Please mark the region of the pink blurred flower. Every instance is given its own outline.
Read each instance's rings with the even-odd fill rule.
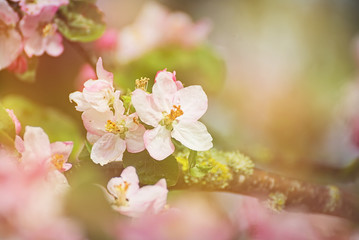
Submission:
[[[91,158],[94,162],[103,166],[113,161],[121,161],[125,150],[127,150],[132,153],[142,152],[145,148],[143,140],[143,135],[145,131],[145,127],[138,122],[138,118],[136,113],[129,115],[124,115],[124,109],[122,101],[119,100],[119,96],[115,95],[115,99],[113,105],[113,111],[109,110],[105,112],[99,112],[94,109],[90,109],[83,112],[82,117],[85,127],[88,132],[87,137],[90,143],[94,143],[91,153]]]
[[[99,58],[96,67],[96,71],[98,80],[94,80],[90,79],[84,83],[84,88],[82,92],[77,91],[69,95],[69,99],[77,104],[76,109],[78,111],[83,111],[91,109],[95,109],[96,111],[103,112],[110,111],[111,107],[115,100],[120,94],[120,92],[115,90],[113,86],[113,74],[104,70],[101,57]]]
[[[80,91],[83,91],[84,85],[85,82],[90,79],[94,79],[98,76],[96,76],[96,72],[94,70],[91,66],[90,64],[84,64],[80,69],[80,70],[75,81],[75,88]]]
[[[18,1],[22,11],[29,15],[38,15],[44,8],[49,7],[57,7],[57,8],[63,5],[67,5],[69,2],[69,0],[37,0],[33,1],[23,0],[11,0],[17,3]]]
[[[145,146],[151,156],[155,159],[162,160],[174,152],[174,146],[171,140],[171,136],[180,142],[185,146],[196,151],[206,151],[213,147],[211,135],[208,132],[204,124],[197,120],[206,112],[208,105],[207,97],[203,90],[200,86],[191,86],[184,88],[178,90],[176,84],[171,76],[163,72],[161,75],[157,76],[155,85],[154,83],[151,95],[141,89],[137,89],[133,92],[132,99],[132,103],[136,110],[138,115],[143,122],[155,128],[146,131],[144,135],[144,140]]]
[[[207,37],[210,30],[211,26],[208,20],[203,20],[194,24],[187,14],[180,12],[171,12],[166,8],[158,3],[149,0],[144,6],[133,24],[125,27],[119,32],[118,37],[117,58],[119,62],[126,63],[139,57],[150,50],[160,47],[166,44],[178,44],[185,47],[193,47],[203,42]]]
[[[26,72],[28,68],[27,60],[25,56],[21,55],[19,55],[11,64],[11,65],[7,67],[7,70],[14,73],[22,74]]]
[[[39,56],[45,53],[55,57],[60,55],[63,52],[62,37],[57,31],[57,25],[52,22],[58,7],[54,6],[42,8],[40,13],[36,15],[25,15],[20,22],[20,28],[25,40],[24,50],[29,57],[35,56]]]
[[[16,24],[19,20],[17,13],[13,10],[6,0],[0,0],[0,30],[1,28],[0,35],[0,70],[5,68],[9,66],[18,56],[21,52],[23,47],[22,40],[20,33],[15,29]]]
[[[344,220],[335,217],[298,213],[290,213],[284,212],[280,213],[272,212],[259,203],[257,199],[248,197],[244,197],[238,212],[239,231],[241,236],[249,237],[251,239],[264,240],[275,240],[279,239],[298,240],[306,239],[311,240],[328,239],[347,239],[350,232],[349,224]]]
[[[114,29],[107,29],[104,33],[99,39],[95,41],[95,46],[96,50],[101,52],[106,51],[111,51],[116,50],[117,46],[117,44],[118,32]]]
[[[67,163],[68,158],[72,150],[73,146],[73,142],[55,142],[50,144],[49,138],[45,132],[39,127],[32,127],[26,126],[24,135],[24,139],[22,139],[18,136],[16,136],[15,145],[16,149],[21,153],[21,160],[24,166],[24,167],[32,169],[32,168],[43,167],[46,169],[52,170],[60,173],[66,171],[70,169],[72,165],[69,163]]]
[[[165,206],[168,192],[165,179],[162,179],[154,185],[150,186],[150,185],[139,188],[139,180],[134,167],[130,166],[124,169],[120,177],[116,177],[111,179],[108,183],[107,188],[109,192],[108,197],[112,204],[114,209],[125,215],[132,217],[138,217],[146,215],[158,214]]]

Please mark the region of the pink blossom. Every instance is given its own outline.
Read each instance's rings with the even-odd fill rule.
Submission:
[[[24,135],[24,139],[22,139],[18,136],[16,136],[15,145],[16,149],[21,153],[21,160],[26,168],[46,167],[44,168],[60,172],[66,171],[70,169],[72,165],[69,163],[67,163],[68,158],[72,150],[73,146],[73,142],[55,142],[50,144],[49,138],[45,132],[41,128],[37,127],[32,127],[26,126]]]
[[[11,118],[14,124],[15,128],[16,135],[18,135],[20,133],[21,129],[21,124],[14,113],[13,110],[9,109],[6,109],[6,110]]]
[[[114,29],[107,29],[104,33],[99,39],[95,41],[95,48],[99,51],[111,51],[116,50],[117,46],[117,42],[118,34],[116,30]]]
[[[82,92],[77,91],[69,95],[70,102],[71,101],[77,102],[76,111],[83,111],[91,109],[95,109],[96,111],[103,112],[110,111],[115,99],[120,96],[120,92],[115,90],[113,86],[113,74],[104,70],[101,57],[99,58],[96,67],[96,71],[98,80],[94,80],[90,79],[84,83],[84,88]]]
[[[176,71],[173,71],[173,73],[167,71],[166,67],[164,70],[158,71],[155,77],[155,81],[156,83],[157,79],[166,78],[172,78],[172,80],[176,83],[177,87],[178,90],[183,88],[183,86],[182,82],[177,80],[176,77]]]
[[[96,164],[104,165],[113,161],[121,161],[126,147],[129,152],[135,153],[143,151],[145,148],[143,140],[143,136],[145,129],[143,125],[139,124],[137,114],[135,113],[128,115],[124,115],[124,109],[122,101],[119,100],[119,96],[116,96],[113,106],[113,111],[99,112],[94,109],[85,110],[82,117],[84,125],[88,132],[87,136],[90,143],[94,143],[91,153],[91,158]]]
[[[208,150],[213,146],[212,142],[212,138],[204,124],[197,120],[206,112],[208,105],[208,100],[206,95],[200,86],[191,86],[184,88],[178,90],[176,83],[172,80],[174,79],[163,73],[163,77],[158,76],[152,90],[152,94],[147,93],[141,89],[137,89],[133,92],[132,99],[132,103],[136,110],[138,115],[143,122],[155,128],[146,131],[144,135],[144,140],[145,146],[151,156],[155,159],[162,160],[174,152],[174,146],[171,140],[171,136],[180,142],[185,146],[196,151],[204,151]]]
[[[18,1],[22,11],[23,11],[29,15],[38,15],[44,8],[49,7],[57,7],[57,8],[63,5],[67,5],[69,2],[69,0],[37,0],[33,1],[23,0],[11,0],[17,3]]]
[[[130,166],[124,169],[120,177],[116,177],[111,179],[108,183],[107,188],[109,192],[108,197],[112,204],[114,209],[125,215],[132,217],[139,217],[145,215],[157,214],[165,207],[168,192],[165,179],[160,179],[155,185],[149,186],[145,186],[139,189],[139,180],[134,167]]]
[[[22,74],[26,72],[28,68],[27,60],[25,56],[21,55],[20,55],[10,64],[12,65],[8,66],[7,70],[14,73]]]
[[[23,35],[25,39],[25,44],[24,49],[26,53],[29,57],[35,56],[39,56],[46,53],[52,56],[59,56],[63,52],[62,37],[57,31],[57,25],[52,21],[58,8],[59,7],[53,6],[50,7],[44,7],[38,15],[25,15],[20,22],[20,28]]]
[[[77,90],[83,91],[84,86],[83,86],[85,82],[89,79],[94,79],[97,77],[95,72],[91,65],[87,64],[84,64],[80,69],[80,70],[76,78],[75,82],[75,86]]]
[[[9,66],[18,56],[21,53],[23,45],[22,44],[22,39],[20,34],[15,28],[16,24],[19,20],[17,13],[13,10],[6,0],[0,0],[0,70],[5,68]]]

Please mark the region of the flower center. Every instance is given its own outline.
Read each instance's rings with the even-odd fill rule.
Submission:
[[[117,194],[115,204],[119,206],[124,206],[128,205],[128,199],[126,198],[126,194],[128,189],[130,185],[128,182],[124,181],[123,184],[116,185],[115,188],[117,192]]]
[[[136,87],[136,89],[143,89],[141,90],[147,91],[148,83],[150,79],[145,77],[141,77],[140,79],[136,79],[135,83]]]
[[[126,128],[124,120],[121,124],[119,124],[110,120],[107,120],[107,122],[105,126],[105,130],[110,133],[117,134],[119,134],[124,140],[125,135],[128,130],[127,126]]]
[[[56,26],[55,28],[54,24],[50,23],[45,24],[42,28],[42,33],[43,37],[51,36],[55,34],[56,30]]]
[[[182,106],[178,105],[179,106],[173,105],[173,109],[171,109],[170,113],[167,117],[171,120],[173,121],[178,117],[182,115],[183,115],[183,110],[182,112],[181,107]]]
[[[57,154],[52,155],[51,160],[51,162],[58,171],[59,169],[59,171],[63,169],[63,165],[65,162],[64,156],[63,154],[59,154],[55,153]]]

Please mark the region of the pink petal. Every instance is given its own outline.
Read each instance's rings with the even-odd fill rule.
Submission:
[[[156,80],[157,80],[152,89],[152,94],[154,102],[158,108],[159,110],[168,112],[172,109],[174,96],[177,91],[177,87],[175,82],[170,77],[160,77],[158,76]],[[160,76],[164,75],[160,74]]]
[[[143,137],[146,130],[144,126],[140,124],[139,124],[136,130],[132,131],[128,131],[126,135],[126,139],[127,151],[133,153],[137,153],[143,151],[145,148]]]
[[[77,91],[70,94],[69,97],[70,102],[74,102],[78,105],[74,107],[76,110],[82,112],[87,110],[91,108],[91,105],[87,102],[83,96],[82,92]]]
[[[129,166],[125,168],[121,174],[121,178],[125,181],[130,184],[128,189],[127,192],[127,196],[130,197],[136,192],[138,191],[139,187],[139,180],[136,170],[133,166]]]
[[[50,144],[51,150],[51,154],[59,154],[64,156],[64,157],[66,161],[69,157],[72,151],[73,147],[73,142],[69,141],[65,141],[65,142],[58,141]]]
[[[208,150],[213,147],[212,138],[210,134],[209,134],[205,125],[200,122],[196,121],[197,122],[187,122],[181,121],[177,124],[173,125],[172,137],[179,141],[180,142],[185,146],[193,150],[200,151],[204,151]]]
[[[52,36],[47,38],[46,45],[46,50],[47,54],[51,56],[56,57],[62,54],[62,53],[64,49],[62,42],[62,36],[58,33],[54,33],[56,34]]]
[[[171,140],[171,133],[170,131],[166,129],[166,127],[160,125],[155,128],[151,130],[147,130],[144,135],[144,140],[145,146],[151,156],[152,157],[157,160],[162,160],[166,158],[171,155],[174,151],[175,148]]]
[[[110,162],[117,161],[121,161],[123,156],[123,152],[125,151],[126,147],[125,141],[118,136],[114,134],[110,133],[108,133],[104,135],[93,145],[92,149],[91,154],[90,156],[94,163],[99,164],[102,166],[109,163]]]
[[[138,115],[143,122],[154,127],[156,127],[161,119],[163,118],[162,111],[158,109],[154,103],[153,99],[151,94],[149,94],[144,91],[140,89],[136,89],[132,94],[132,103]]]
[[[175,83],[176,81],[176,74],[175,70],[173,73],[167,71],[167,69],[163,69],[165,70],[158,71],[155,77],[155,82],[159,80],[159,79],[166,78],[172,79]]]
[[[108,120],[113,120],[113,111],[99,112],[93,109],[89,109],[89,110],[83,112],[82,117],[83,122],[84,126],[88,132],[101,136],[106,133],[106,131],[105,127],[107,123]]]
[[[189,86],[178,91],[175,96],[174,103],[176,105],[180,105],[181,108],[183,112],[183,115],[178,117],[177,119],[183,121],[181,120],[190,121],[196,121],[207,111],[208,105],[208,100],[207,96],[203,90],[202,87],[198,86]]]
[[[40,163],[49,159],[51,155],[50,143],[49,139],[47,135],[43,130],[42,128],[38,127],[34,127],[26,126],[24,136],[24,144],[25,150],[22,155],[22,158],[24,162],[35,162]]]
[[[100,57],[97,62],[96,69],[96,71],[98,79],[101,79],[107,81],[112,85],[113,83],[113,73],[106,71],[103,67],[102,58]]]
[[[0,70],[5,68],[9,66],[18,56],[21,53],[23,45],[20,33],[17,30],[13,29],[8,29],[6,34],[1,34],[0,32]]]
[[[9,109],[6,109],[6,110],[11,118],[15,126],[15,131],[17,136],[20,133],[21,129],[21,124],[14,113],[13,110]]]
[[[83,92],[83,96],[84,98],[91,106],[93,108],[100,112],[104,112],[110,110],[109,104],[112,98],[114,97],[113,88],[112,84],[104,80],[89,80],[85,82]]]
[[[16,134],[15,141],[15,146],[16,150],[20,153],[23,153],[25,151],[25,147],[23,139],[21,139],[21,137],[17,135]]]
[[[7,2],[6,0],[1,0],[0,3],[0,19],[7,25],[14,25],[18,22],[19,18],[18,15],[13,9]]]

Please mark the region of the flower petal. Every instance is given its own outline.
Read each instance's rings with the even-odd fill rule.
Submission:
[[[69,97],[70,102],[74,102],[78,105],[74,107],[77,109],[75,110],[82,112],[87,110],[91,108],[91,105],[87,102],[83,96],[82,92],[77,91],[70,94]]]
[[[38,127],[34,127],[26,126],[24,136],[24,144],[25,150],[22,154],[22,158],[24,162],[29,162],[40,163],[49,159],[51,155],[50,144],[49,138],[42,128]]]
[[[200,122],[196,121],[197,122],[184,122],[182,121],[177,124],[173,125],[172,137],[179,141],[180,142],[185,146],[193,150],[200,151],[204,151],[208,150],[213,147],[212,138],[210,134],[209,134],[205,125]]]
[[[154,103],[153,99],[151,94],[149,94],[144,91],[140,89],[136,89],[132,94],[132,96],[131,100],[134,107],[135,108],[138,115],[143,122],[154,127],[156,127],[161,119],[163,118],[162,111],[159,110]]]
[[[62,54],[64,47],[62,43],[62,38],[61,34],[57,33],[47,39],[46,47],[46,50],[47,54],[51,56],[56,57]]]
[[[106,71],[103,67],[103,65],[102,58],[100,57],[97,62],[96,67],[96,71],[98,79],[106,80],[107,81],[112,85],[113,83],[113,73]]]
[[[110,133],[108,133],[104,135],[93,145],[92,149],[91,154],[90,156],[94,163],[99,164],[102,166],[109,163],[109,162],[116,161],[121,161],[123,156],[123,152],[125,151],[126,147],[125,141],[118,136],[114,134]]]
[[[100,112],[97,111],[93,109],[89,109],[89,110],[83,112],[82,117],[83,123],[86,130],[92,134],[95,134],[101,136],[106,133],[105,127],[107,123],[108,120],[112,120],[113,119],[113,115],[112,111]]]
[[[84,83],[83,96],[86,101],[95,109],[100,112],[104,112],[110,110],[109,104],[113,98],[114,97],[113,86],[108,82],[104,80],[89,80]]]
[[[143,137],[146,130],[144,126],[140,124],[138,124],[138,127],[133,131],[128,131],[126,135],[125,142],[126,140],[127,151],[133,153],[137,153],[143,151],[145,148]]]
[[[161,75],[156,78],[156,83],[153,85],[152,92],[154,102],[158,108],[162,111],[165,111],[169,113],[172,108],[173,104],[173,100],[176,92],[177,92],[177,86],[176,84],[171,77],[168,76],[163,74],[159,74]]]
[[[178,120],[192,121],[196,121],[207,111],[208,105],[208,100],[207,96],[203,90],[202,87],[198,86],[188,86],[190,87],[183,88],[179,90],[176,94],[174,101],[175,106],[176,105],[180,105],[183,112],[183,115],[178,117]]]
[[[170,131],[166,129],[166,127],[160,125],[155,128],[151,130],[147,130],[144,134],[144,140],[145,146],[151,156],[152,157],[157,160],[162,160],[164,159],[173,153],[175,148],[171,140],[171,133]]]
[[[69,141],[64,141],[66,142],[57,141],[59,142],[54,142],[50,144],[51,150],[51,154],[59,154],[63,155],[63,156],[66,161],[69,157],[72,151],[73,147],[73,142]]]
[[[126,194],[129,198],[130,197],[139,189],[139,180],[136,170],[133,166],[128,166],[123,170],[121,174],[121,178],[125,181],[130,184]]]

